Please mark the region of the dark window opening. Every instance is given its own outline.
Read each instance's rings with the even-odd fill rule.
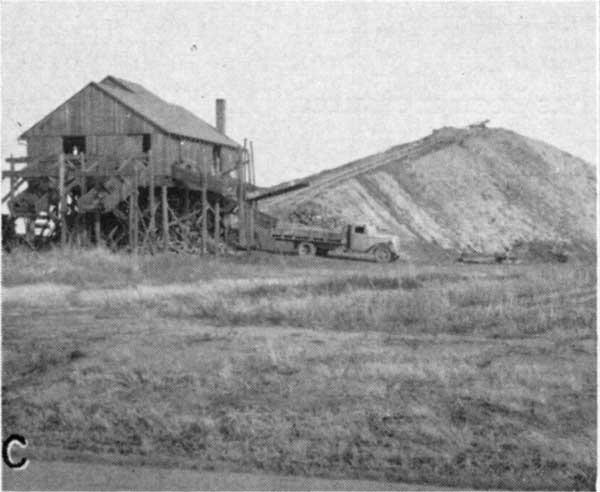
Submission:
[[[365,234],[365,227],[363,226],[359,226],[355,227],[355,233]]]
[[[63,139],[63,152],[66,154],[75,154],[86,153],[86,140],[85,136],[64,136]]]
[[[143,134],[142,139],[142,151],[143,153],[147,153],[151,148],[151,135],[149,134]]]
[[[221,147],[221,146],[217,145],[213,145],[213,174],[220,174],[222,171]]]

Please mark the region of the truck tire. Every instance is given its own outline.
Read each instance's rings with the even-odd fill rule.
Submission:
[[[378,263],[387,263],[391,262],[393,258],[393,254],[387,246],[383,245],[379,245],[373,251],[375,259]]]
[[[316,252],[316,248],[313,243],[306,242],[302,242],[300,243],[299,243],[296,249],[299,256],[314,256]]]

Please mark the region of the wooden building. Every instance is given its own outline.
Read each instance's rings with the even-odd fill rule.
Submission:
[[[270,228],[276,219],[258,212],[256,204],[261,199],[305,186],[304,182],[285,183],[265,190],[254,187],[253,143],[240,145],[225,134],[225,99],[216,100],[216,126],[212,126],[181,106],[170,104],[138,84],[109,75],[99,82],[91,82],[19,136],[27,145],[27,156],[7,159],[11,170],[1,173],[11,179],[9,194],[1,200],[7,201],[12,219],[22,218],[32,225],[40,215],[54,218],[61,244],[107,244],[111,247],[153,252],[158,249],[194,252],[219,251],[227,242],[246,248],[256,245],[256,227]],[[18,163],[27,165],[17,170]]]
[[[181,106],[170,104],[138,84],[107,75],[101,82],[91,82],[19,136],[27,145],[27,156],[8,159],[12,170],[2,173],[12,179],[7,199],[12,218],[22,217],[31,224],[40,213],[54,217],[59,224],[61,244],[107,243],[115,247],[127,246],[136,252],[140,248],[153,250],[160,244],[163,249],[186,248],[194,251],[199,241],[204,252],[210,240],[214,246],[227,239],[228,216],[237,213],[238,239],[242,245],[248,244],[247,224],[252,224],[254,213],[245,212],[246,183],[253,175],[250,150],[225,135],[225,100],[216,100],[216,128]],[[26,163],[25,168],[16,170],[17,163]]]
[[[105,155],[124,156],[152,152],[155,175],[170,175],[174,163],[183,163],[192,171],[202,172],[206,170],[212,174],[220,174],[234,169],[237,163],[241,146],[225,134],[225,100],[217,100],[217,129],[181,106],[170,104],[138,84],[108,75],[99,83],[91,82],[22,134],[19,138],[26,142],[28,157],[40,158],[63,153],[71,155],[74,151],[91,155]]]

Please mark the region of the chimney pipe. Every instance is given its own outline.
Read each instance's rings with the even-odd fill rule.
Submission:
[[[225,134],[226,128],[226,99],[216,99],[216,129],[221,133]]]

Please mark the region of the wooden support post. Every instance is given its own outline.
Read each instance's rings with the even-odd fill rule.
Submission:
[[[245,208],[245,197],[243,175],[243,161],[241,161],[239,166],[241,166],[239,175],[240,177],[239,181],[238,194],[238,239],[240,246],[245,247],[247,243],[246,238],[246,231]]]
[[[254,154],[253,143],[254,142],[250,141],[250,182],[254,185],[256,181],[255,180],[255,167]]]
[[[215,244],[217,248],[216,250],[216,254],[219,254],[218,247],[220,240],[220,233],[221,235],[220,228],[221,216],[220,205],[220,201],[218,198],[215,205],[214,216],[214,238]]]
[[[249,237],[248,240],[248,244],[250,247],[254,247],[255,227],[254,207],[252,203],[248,210],[248,217],[249,221],[248,232]]]
[[[78,206],[78,231],[79,241],[82,245],[87,246],[88,241],[87,240],[87,226],[84,214]],[[80,154],[81,175],[79,183],[80,185],[80,194],[79,201],[85,195],[87,191],[85,174],[85,154]]]
[[[139,231],[139,171],[137,168],[134,170],[133,181],[133,191],[132,195],[133,215],[133,234],[132,238],[133,240],[131,245],[134,256],[137,256],[138,245]]]
[[[169,246],[169,238],[168,215],[168,205],[167,194],[168,192],[166,183],[161,186],[162,198],[162,224],[164,247],[164,251],[167,251]]]
[[[58,171],[59,177],[58,182],[59,204],[59,212],[61,231],[61,247],[65,248],[67,241],[66,207],[65,178],[65,161],[64,154],[60,153],[58,161]]]
[[[9,199],[11,202],[14,197],[15,191],[15,187],[16,177],[14,176],[15,170],[15,164],[13,160],[13,155],[11,154],[9,163],[10,165],[10,172],[11,170],[10,179]]]
[[[133,242],[134,220],[134,208],[135,210],[134,202],[133,179],[130,183],[129,203],[128,218],[128,239],[129,247],[133,249]]]
[[[152,252],[154,247],[155,231],[155,188],[154,165],[152,158],[152,153],[150,149],[148,152],[148,175],[149,187],[148,185],[149,201],[150,214],[149,225],[149,229],[150,247]]]
[[[201,245],[202,245],[201,251],[203,255],[207,255],[208,226],[207,228],[208,208],[208,199],[207,195],[208,189],[208,175],[206,163],[204,163],[203,168],[202,191],[202,222],[201,227],[202,241]]]

